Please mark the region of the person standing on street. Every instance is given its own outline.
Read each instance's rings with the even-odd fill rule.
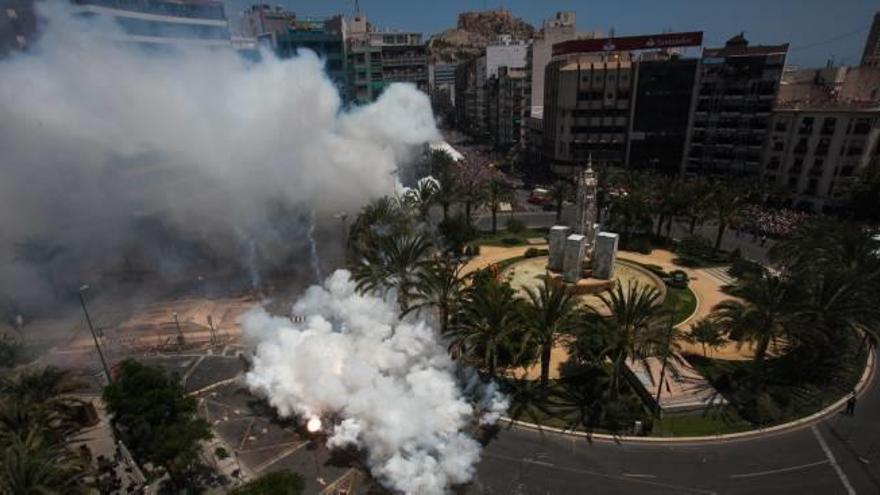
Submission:
[[[854,417],[854,413],[857,400],[855,391],[853,391],[847,401],[846,406],[846,414]]]

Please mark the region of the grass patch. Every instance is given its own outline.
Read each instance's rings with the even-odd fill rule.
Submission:
[[[733,408],[724,407],[719,409],[685,414],[670,414],[654,422],[652,436],[668,437],[701,436],[725,434],[746,431],[755,427],[750,423],[741,418]]]
[[[837,360],[836,368],[831,369],[817,377],[803,377],[803,365],[790,356],[768,359],[766,363],[765,384],[759,394],[751,393],[752,361],[731,361],[707,358],[699,355],[687,355],[687,359],[729,402],[731,408],[735,408],[739,416],[758,426],[772,426],[808,416],[824,409],[847,395],[858,383],[867,361],[867,351],[858,356],[854,349],[843,349],[842,353],[849,356]]]
[[[511,247],[514,246],[523,246],[528,244],[528,239],[539,237],[543,238],[548,234],[548,229],[528,229],[523,232],[515,234],[506,230],[500,229],[494,234],[489,232],[481,234],[473,243],[481,245]]]
[[[524,256],[515,256],[517,257],[508,258],[495,263],[497,267],[499,273],[501,273],[509,267],[514,264],[527,258]]]
[[[667,286],[667,291],[666,296],[661,306],[664,311],[674,311],[674,324],[679,325],[692,315],[697,306],[697,299],[695,294],[689,287],[681,288],[671,287]]]

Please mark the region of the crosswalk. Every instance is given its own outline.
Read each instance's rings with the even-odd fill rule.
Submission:
[[[724,285],[733,285],[736,281],[735,277],[728,274],[728,270],[731,266],[726,265],[724,266],[719,266],[707,268],[703,268],[702,271],[721,282]]]

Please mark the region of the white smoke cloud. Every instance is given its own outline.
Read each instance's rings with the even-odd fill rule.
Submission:
[[[111,265],[124,247],[145,234],[135,221],[147,217],[158,217],[194,238],[206,239],[213,250],[226,250],[227,259],[244,259],[247,238],[262,237],[261,256],[268,249],[265,232],[275,227],[267,221],[267,203],[278,200],[316,210],[319,218],[341,210],[356,211],[366,200],[394,191],[394,172],[407,149],[438,137],[428,97],[410,85],[391,85],[375,103],[353,111],[343,109],[337,90],[323,71],[323,61],[309,51],[283,61],[264,51],[261,62],[250,62],[232,50],[180,46],[164,49],[149,49],[117,40],[118,28],[109,21],[71,17],[63,2],[45,2],[41,10],[47,22],[38,43],[29,50],[0,61],[0,281],[0,292],[22,293],[22,264],[10,264],[12,244],[38,234],[66,247],[77,260],[56,265],[55,270],[80,270],[70,279]],[[149,260],[156,265],[167,261],[167,253]]]
[[[507,401],[493,387],[487,388],[470,372],[465,387],[461,387],[455,364],[449,357],[434,328],[417,318],[398,320],[396,303],[375,296],[358,294],[349,272],[339,269],[326,280],[323,287],[313,285],[295,305],[293,313],[307,318],[303,324],[292,324],[289,319],[270,316],[263,309],[252,312],[243,319],[244,330],[257,344],[253,368],[245,377],[249,387],[264,397],[284,416],[298,415],[303,418],[318,416],[341,418],[329,434],[328,447],[355,445],[365,449],[373,475],[395,490],[410,494],[442,494],[451,486],[469,481],[479,458],[479,445],[466,431],[476,423],[484,424],[496,420],[507,406]]]

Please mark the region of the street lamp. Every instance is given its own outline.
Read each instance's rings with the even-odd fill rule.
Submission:
[[[112,381],[112,376],[111,374],[100,345],[88,311],[86,305],[83,293],[89,289],[89,285],[82,285],[78,291],[79,298],[85,317],[102,365],[105,375],[106,375],[108,384]]]
[[[178,314],[177,312],[173,312],[172,314],[176,327],[178,334],[178,342],[179,346],[183,346],[185,342],[184,336],[183,334],[179,323]]]

